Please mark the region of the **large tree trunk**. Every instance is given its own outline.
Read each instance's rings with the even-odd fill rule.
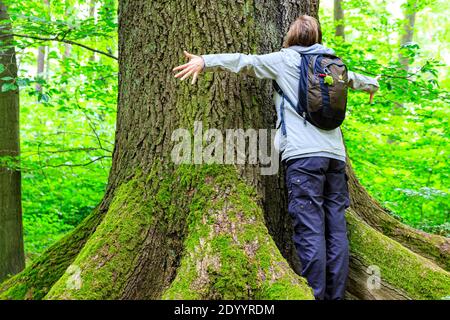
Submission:
[[[283,174],[263,177],[256,165],[174,165],[170,155],[175,143],[171,141],[172,132],[179,127],[193,130],[194,121],[201,121],[204,128],[273,128],[275,115],[271,99],[271,82],[225,73],[205,74],[197,86],[176,82],[169,70],[183,61],[182,48],[198,53],[229,52],[265,53],[279,49],[288,24],[301,13],[317,15],[318,1],[237,0],[209,1],[203,0],[175,2],[121,0],[119,4],[119,90],[116,141],[107,191],[101,204],[78,228],[51,249],[19,275],[0,285],[0,298],[93,299],[169,299],[176,298],[251,299],[313,299],[312,291],[298,274],[300,266],[293,247],[291,219],[287,213]],[[445,238],[425,234],[407,227],[392,218],[366,192],[354,175],[349,162],[348,170],[352,199],[348,219],[352,258],[348,292],[349,298],[366,299],[442,298],[450,292],[449,259],[449,241]],[[371,274],[372,270],[380,272],[381,283]]]
[[[13,167],[5,167],[0,164],[0,281],[4,279],[9,275],[13,275],[21,271],[24,267],[24,254],[22,228],[21,183],[21,172]],[[19,117],[19,97],[18,90],[11,87],[12,80],[0,80],[0,88],[2,88],[0,94],[0,157],[18,157],[20,152]],[[4,71],[0,73],[0,78],[17,78],[17,66],[14,46],[12,42],[13,38],[9,36],[0,38],[0,64],[4,67]],[[6,6],[0,0],[0,35],[11,33],[11,25]]]

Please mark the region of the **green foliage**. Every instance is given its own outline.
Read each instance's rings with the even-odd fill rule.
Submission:
[[[71,45],[58,41],[41,41],[32,37],[73,41],[97,50],[113,53],[117,49],[116,1],[96,1],[94,18],[88,15],[90,1],[50,1],[49,7],[41,0],[24,1],[6,1],[15,34],[24,35],[15,37],[15,44],[19,68],[18,78],[10,80],[3,85],[2,91],[13,90],[20,86],[21,138],[21,152],[20,163],[15,159],[2,158],[1,163],[7,162],[9,166],[20,166],[22,170],[22,182],[25,244],[27,257],[32,259],[59,238],[77,225],[99,202],[103,194],[110,166],[113,146],[117,87],[117,62],[109,57],[91,51],[76,45]],[[39,45],[44,51],[44,73],[35,74]]]
[[[367,94],[352,91],[349,96],[348,115],[343,127],[346,143],[353,166],[360,180],[370,193],[403,222],[426,231],[449,235],[450,212],[449,193],[450,178],[448,168],[450,164],[449,150],[450,138],[449,81],[450,77],[439,48],[443,46],[439,30],[448,30],[448,20],[441,7],[449,7],[448,3],[441,1],[422,3],[417,9],[415,42],[400,46],[399,41],[403,25],[403,10],[411,10],[407,3],[396,11],[391,7],[403,3],[399,0],[387,7],[385,1],[368,2],[359,0],[344,2],[346,33],[346,42],[334,38],[331,8],[323,5],[321,19],[326,45],[334,48],[347,64],[350,70],[371,76],[382,74],[379,91],[375,96],[374,104],[370,104]],[[432,33],[437,33],[436,39],[416,36],[427,26],[430,17],[441,22]],[[398,60],[400,52],[409,59],[409,71],[405,70]]]

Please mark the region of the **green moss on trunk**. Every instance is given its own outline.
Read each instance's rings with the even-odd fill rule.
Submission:
[[[197,178],[196,193],[190,205],[188,236],[185,241],[185,250],[177,276],[163,295],[163,299],[313,299],[312,290],[308,287],[306,280],[295,274],[282,256],[268,232],[255,190],[249,186],[237,176],[236,171],[233,167],[205,166]],[[191,168],[185,168],[185,173],[194,172]]]

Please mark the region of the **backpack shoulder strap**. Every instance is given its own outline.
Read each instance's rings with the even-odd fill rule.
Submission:
[[[318,55],[314,54],[301,54],[301,59],[299,69],[299,74],[298,97],[298,107],[297,111],[304,119],[306,125],[307,110],[308,96],[308,75],[310,71],[310,63],[315,63]]]
[[[273,80],[273,87],[276,92],[284,99],[296,110],[297,110],[297,107],[287,95],[285,95],[281,88],[275,80]]]

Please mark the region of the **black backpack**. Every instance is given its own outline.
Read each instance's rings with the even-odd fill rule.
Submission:
[[[347,102],[347,92],[348,72],[346,66],[339,57],[328,54],[301,54],[299,89],[298,90],[298,104],[294,105],[290,100],[283,92],[274,80],[274,87],[277,92],[292,105],[297,112],[305,119],[305,126],[307,121],[319,128],[325,130],[331,130],[340,126],[344,122]],[[281,110],[282,114],[282,123],[284,120],[284,110]]]

